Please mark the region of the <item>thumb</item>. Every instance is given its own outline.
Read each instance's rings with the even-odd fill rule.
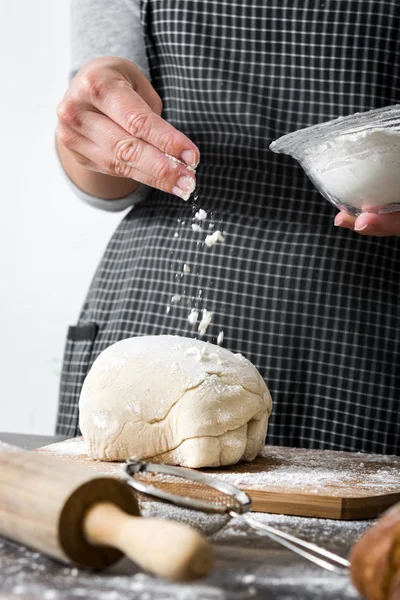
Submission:
[[[354,231],[355,231],[363,235],[384,236],[400,236],[400,212],[388,213],[390,214],[381,215],[370,213],[364,213],[357,218],[354,224]]]

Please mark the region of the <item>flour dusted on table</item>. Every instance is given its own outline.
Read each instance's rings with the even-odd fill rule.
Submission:
[[[272,401],[267,386],[255,367],[248,361],[219,346],[192,339],[175,336],[146,336],[125,339],[109,347],[97,358],[85,380],[80,397],[80,427],[85,439],[87,453],[91,458],[103,460],[124,460],[129,457],[192,467],[215,466],[233,464],[241,460],[252,461],[263,448]]]

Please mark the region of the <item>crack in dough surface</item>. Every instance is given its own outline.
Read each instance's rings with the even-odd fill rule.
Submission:
[[[263,448],[272,401],[266,384],[254,366],[242,356],[234,354],[224,348],[198,340],[176,336],[145,336],[123,340],[106,349],[95,361],[83,385],[80,400],[80,427],[85,439],[87,451],[92,458],[104,460],[125,460],[132,457],[194,467],[227,465],[243,460],[252,460]]]

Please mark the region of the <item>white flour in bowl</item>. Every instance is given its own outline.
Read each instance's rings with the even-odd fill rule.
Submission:
[[[400,202],[400,133],[387,129],[374,129],[339,135],[307,151],[308,156],[305,162],[310,176],[314,182],[340,201],[364,211]]]

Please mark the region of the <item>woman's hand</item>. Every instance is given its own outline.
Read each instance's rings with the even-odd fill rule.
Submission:
[[[200,160],[199,150],[187,137],[161,118],[162,104],[160,98],[138,67],[128,60],[115,57],[103,57],[92,61],[80,70],[72,82],[58,108],[57,144],[64,167],[76,184],[83,189],[89,185],[85,179],[84,185],[80,185],[79,178],[84,179],[87,171],[99,173],[102,185],[116,183],[117,193],[108,193],[108,197],[120,197],[120,180],[110,178],[126,178],[122,188],[132,192],[137,186],[132,180],[151,186],[187,199],[195,188],[194,169]],[[77,171],[67,167],[72,163],[80,165]],[[93,188],[84,190],[93,194]],[[168,158],[166,154],[179,160]]]
[[[362,235],[379,236],[400,236],[400,212],[396,212],[388,214],[382,215],[371,213],[364,213],[357,218],[344,211],[340,211],[336,216],[334,222],[336,226],[350,229]]]

